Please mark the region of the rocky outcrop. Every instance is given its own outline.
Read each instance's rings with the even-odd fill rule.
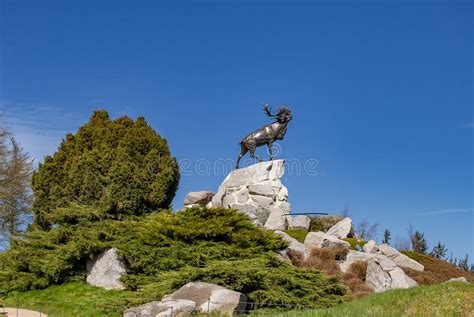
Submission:
[[[387,244],[383,244],[379,246],[380,252],[387,256],[389,258],[399,266],[408,268],[419,271],[423,271],[425,267],[421,264],[401,253]]]
[[[298,215],[290,220],[288,228],[291,229],[296,229],[309,231],[310,227],[311,221],[310,217],[305,215]]]
[[[227,176],[220,186],[217,193],[213,197],[207,207],[220,207],[236,209],[246,214],[257,224],[264,226],[269,229],[278,230],[286,229],[288,225],[288,214],[290,214],[291,206],[288,202],[288,190],[282,184],[280,180],[284,173],[284,160],[274,160],[272,161],[258,163],[245,168],[234,170]]]
[[[303,256],[303,259],[306,259],[309,255],[309,251],[305,246],[304,244],[293,238],[286,233],[282,231],[276,230],[275,233],[276,234],[280,235],[284,241],[288,242],[289,244],[288,248],[282,251],[282,255],[287,257],[288,251],[291,251],[299,253]]]
[[[351,230],[352,225],[352,221],[351,218],[347,217],[345,218],[334,225],[326,232],[329,235],[333,236],[337,238],[347,238]]]
[[[378,256],[368,261],[366,276],[366,284],[374,290],[374,292],[382,292],[393,289],[404,289],[414,287],[418,285],[415,281],[406,275],[401,268],[400,268],[391,260],[385,257]]]
[[[308,248],[342,248],[349,249],[350,245],[348,242],[341,240],[333,236],[323,232],[309,232],[304,241],[304,245]]]
[[[369,253],[376,253],[380,250],[379,249],[375,241],[374,240],[370,240],[365,244],[364,244],[362,248],[364,252]]]
[[[215,193],[208,191],[198,191],[196,192],[189,192],[185,198],[184,202],[184,206],[186,207],[197,206],[206,206],[212,199],[212,198],[215,194]]]
[[[94,286],[110,290],[111,289],[124,289],[124,287],[120,281],[121,276],[126,273],[125,267],[117,254],[117,250],[113,248],[106,251],[98,255],[87,261],[87,282]]]
[[[198,312],[207,314],[214,312],[224,315],[232,315],[243,312],[245,311],[247,299],[245,295],[225,288],[221,286],[209,283],[199,282],[192,282],[185,285],[173,293],[163,297],[162,301],[166,301],[185,300],[195,302],[195,307]]]
[[[401,268],[396,265],[393,261],[383,254],[378,254],[355,251],[351,250],[346,256],[345,262],[340,263],[340,270],[344,273],[348,272],[351,265],[356,262],[363,262],[367,263],[366,280],[366,284],[376,292],[382,292],[391,289],[415,287],[417,283],[406,275]]]
[[[178,317],[187,316],[195,311],[195,302],[187,300],[177,299],[179,300],[159,301],[151,302],[140,306],[128,309],[124,311],[123,317]]]

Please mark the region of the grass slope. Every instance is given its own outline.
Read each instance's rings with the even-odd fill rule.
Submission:
[[[12,292],[3,300],[6,307],[17,307],[35,310],[48,314],[49,317],[59,316],[122,316],[122,311],[128,306],[130,294],[124,291],[108,291],[91,286],[83,282],[75,282],[57,286],[52,286],[42,290],[35,290],[23,292]]]
[[[403,268],[404,272],[421,285],[428,285],[441,283],[450,279],[451,278],[465,277],[469,281],[474,282],[474,276],[467,272],[441,259],[437,259],[427,255],[409,251],[401,251],[407,256],[424,265],[424,271],[420,272],[407,268]]]
[[[378,294],[373,294],[361,299],[352,301],[329,309],[308,310],[276,314],[270,316],[287,317],[331,317],[348,316],[352,317],[381,316],[464,316],[474,316],[474,285],[462,283],[446,283],[436,285],[416,287],[411,289],[400,289]],[[250,316],[258,316],[256,313]]]

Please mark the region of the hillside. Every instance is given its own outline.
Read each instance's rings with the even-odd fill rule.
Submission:
[[[277,317],[334,317],[347,316],[356,317],[379,316],[428,316],[433,317],[437,316],[441,317],[448,316],[474,316],[474,285],[462,283],[446,283],[437,285],[424,286],[408,289],[393,290],[388,292],[370,295],[364,298],[346,303],[339,306],[327,309],[309,310],[271,315]],[[256,314],[250,316],[262,316]]]

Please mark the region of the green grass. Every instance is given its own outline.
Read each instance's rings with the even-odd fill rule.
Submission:
[[[331,317],[348,316],[352,317],[381,316],[464,316],[474,316],[474,285],[462,283],[448,283],[428,286],[422,286],[410,289],[400,289],[378,294],[373,294],[358,300],[353,301],[328,309],[306,310],[276,314],[271,314],[266,316],[285,317]],[[250,316],[261,316],[263,315],[255,313]]]
[[[302,243],[303,243],[308,233],[308,231],[300,229],[288,229],[286,230],[282,230],[286,233],[291,237]]]
[[[356,245],[360,245],[358,246],[362,247],[368,242],[363,240],[360,241],[354,238],[343,238],[340,240],[343,240],[349,243],[352,250],[356,250]]]
[[[373,294],[361,299],[352,301],[329,309],[303,310],[281,313],[270,312],[266,314],[262,311],[251,313],[250,316],[300,317],[330,317],[349,316],[353,317],[380,316],[473,316],[474,308],[474,285],[461,283],[447,283],[428,286],[422,286],[406,290],[394,290],[379,294]],[[61,316],[122,316],[122,312],[125,307],[133,305],[132,301],[134,297],[130,292],[122,291],[106,291],[81,282],[76,282],[58,286],[52,286],[46,289],[38,291],[14,292],[4,299],[6,305],[15,307],[18,302],[20,308],[32,309],[47,313],[50,317]]]
[[[108,291],[91,286],[83,282],[74,282],[58,286],[52,286],[42,290],[35,290],[23,292],[11,292],[4,300],[4,305],[8,307],[17,307],[39,311],[48,314],[49,317],[59,316],[122,316],[122,312],[129,304],[133,298],[129,292],[123,291]]]

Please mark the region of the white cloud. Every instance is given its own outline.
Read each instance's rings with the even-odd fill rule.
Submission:
[[[50,106],[23,104],[16,103],[0,102],[0,110],[4,115],[4,120],[6,124],[12,131],[15,137],[24,149],[27,152],[35,159],[37,163],[42,160],[46,155],[50,155],[55,152],[65,134],[76,129],[80,120],[80,116],[72,112],[68,112],[60,108]]]
[[[474,208],[463,208],[461,209],[447,209],[435,211],[423,213],[420,214],[425,215],[436,215],[440,214],[459,213],[464,213],[473,212],[474,210]]]

